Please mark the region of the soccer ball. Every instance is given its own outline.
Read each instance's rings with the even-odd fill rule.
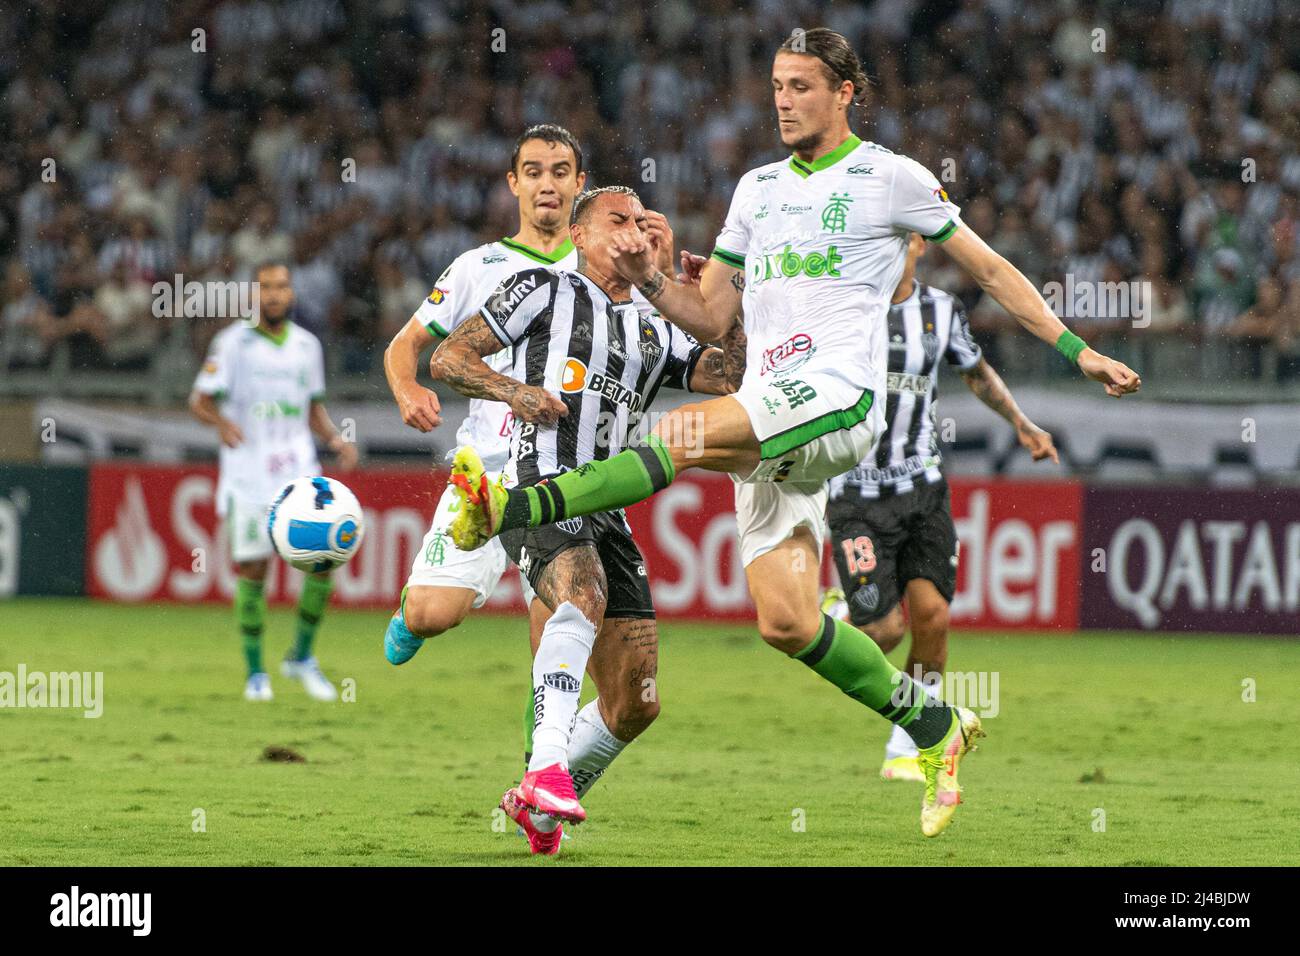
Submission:
[[[282,559],[297,569],[311,573],[329,571],[349,561],[359,548],[364,534],[363,510],[355,495],[339,481],[321,476],[306,476],[289,483],[275,497],[268,515],[268,529],[272,543]]]

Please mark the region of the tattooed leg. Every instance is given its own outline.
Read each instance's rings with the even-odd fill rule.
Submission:
[[[569,768],[579,799],[583,796],[630,741],[642,733],[657,716],[660,708],[657,681],[657,628],[654,619],[615,618],[607,620],[602,628],[588,666],[601,695],[586,705],[578,714],[568,753]]]

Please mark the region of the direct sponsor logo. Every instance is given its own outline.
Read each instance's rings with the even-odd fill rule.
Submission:
[[[833,244],[824,252],[814,251],[805,255],[795,252],[790,244],[786,244],[782,251],[754,257],[750,266],[751,280],[757,284],[775,278],[791,278],[802,276],[813,278],[841,278],[839,265],[844,259]]]
[[[790,409],[793,410],[817,397],[816,389],[802,380],[780,380],[772,383],[785,397]]]
[[[772,181],[777,179],[779,175],[779,171],[770,171],[772,172],[762,173],[756,177],[757,181],[762,182]]]
[[[507,278],[499,285],[492,298],[494,303],[493,313],[500,318],[504,318],[526,298],[538,285],[538,276],[532,272],[524,275],[515,275]]]
[[[545,685],[565,693],[579,693],[581,685],[579,680],[572,675],[564,671],[556,671],[545,674],[543,678]]]
[[[848,168],[846,172],[851,175],[870,175],[874,173],[874,167],[864,164],[859,164]]]
[[[507,261],[507,257],[503,254],[492,254],[485,256],[482,260],[483,264],[499,264]]]
[[[792,371],[805,364],[816,350],[810,336],[804,333],[798,333],[773,348],[764,350],[760,375],[772,372],[784,374]]]
[[[846,474],[846,481],[855,484],[871,484],[892,483],[922,474],[931,468],[939,466],[941,459],[938,454],[928,456],[912,455],[899,464],[890,465],[883,468],[859,465]]]
[[[887,391],[895,393],[909,393],[921,396],[929,395],[931,385],[931,376],[919,374],[890,372],[886,376]]]
[[[585,388],[587,380],[587,366],[581,360],[570,357],[565,362],[562,368],[559,385],[562,392],[570,393],[579,392]]]
[[[643,401],[643,396],[614,378],[601,373],[595,373],[589,378],[586,390],[599,394],[603,397],[627,408],[634,413],[641,409]]]
[[[812,204],[799,205],[783,203],[780,208],[780,212],[790,215],[798,215],[812,210]]]

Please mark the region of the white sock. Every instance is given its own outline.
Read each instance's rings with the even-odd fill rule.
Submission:
[[[889,760],[898,757],[917,757],[919,752],[913,739],[903,727],[895,724],[885,750],[885,759]],[[930,699],[940,700],[941,682],[931,684],[921,684],[922,689]]]
[[[578,797],[582,798],[628,744],[614,736],[601,716],[597,699],[590,702],[578,713],[568,752],[568,763]]]
[[[567,768],[567,755],[578,709],[584,672],[596,638],[596,627],[571,603],[565,602],[559,605],[545,626],[533,666],[534,701],[537,720],[533,735],[533,750],[528,770],[538,770],[558,762]]]

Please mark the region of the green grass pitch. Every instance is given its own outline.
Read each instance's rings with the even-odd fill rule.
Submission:
[[[1300,721],[1300,646],[1295,641],[1125,634],[1064,636],[956,634],[952,641],[951,667],[999,672],[1000,714],[986,722],[990,737],[962,769],[967,799],[948,832],[931,841],[918,834],[919,787],[876,777],[888,726],[798,664],[765,647],[747,624],[665,624],[661,630],[661,720],[625,753],[585,801],[590,816],[555,859],[532,859],[512,826],[493,825],[496,800],[518,774],[527,677],[526,624],[522,618],[482,615],[425,648],[409,665],[392,669],[381,657],[385,614],[330,609],[316,649],[328,676],[355,681],[355,702],[317,705],[277,671],[291,634],[290,611],[271,612],[266,653],[277,699],[268,705],[242,701],[243,666],[230,610],[216,607],[127,607],[79,601],[21,600],[0,605],[0,671],[103,671],[105,704],[99,720],[68,710],[0,709],[0,865],[582,864],[1097,865],[1300,864],[1300,763],[1291,737]],[[305,763],[262,761],[267,746],[292,747]],[[1243,701],[1243,680],[1253,679],[1257,700]]]

